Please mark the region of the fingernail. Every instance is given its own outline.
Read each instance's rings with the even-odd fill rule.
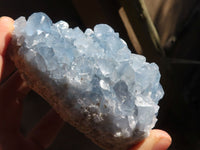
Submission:
[[[171,139],[165,138],[161,138],[158,142],[154,143],[156,144],[154,145],[152,150],[167,150],[169,147],[171,143]]]

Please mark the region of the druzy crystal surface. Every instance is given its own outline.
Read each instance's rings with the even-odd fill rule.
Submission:
[[[88,29],[84,32],[77,27],[72,29],[66,22],[62,21],[53,24],[50,18],[45,13],[34,13],[26,21],[25,17],[21,17],[15,20],[13,36],[10,54],[21,74],[31,88],[41,95],[59,113],[62,118],[82,132],[94,142],[105,149],[112,150],[125,150],[131,145],[141,140],[147,136],[150,130],[156,123],[156,117],[159,109],[158,102],[163,96],[164,92],[159,82],[160,78],[159,67],[154,63],[148,63],[143,56],[134,54],[128,49],[127,45],[111,27],[105,24],[95,25],[94,30]]]

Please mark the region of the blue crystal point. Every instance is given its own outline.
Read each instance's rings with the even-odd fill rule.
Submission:
[[[52,27],[52,23],[51,19],[44,13],[40,12],[38,13],[34,13],[28,18],[26,26],[26,33],[29,37],[30,36],[34,34],[34,32],[38,31],[42,31],[49,32],[50,30],[51,25]]]

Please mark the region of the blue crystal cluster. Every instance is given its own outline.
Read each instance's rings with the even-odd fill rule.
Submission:
[[[26,22],[25,17],[21,17],[15,20],[12,44],[13,49],[11,53],[12,58],[23,77],[34,90],[46,99],[61,116],[66,121],[70,123],[104,149],[115,150],[125,150],[131,145],[141,140],[148,135],[149,131],[156,123],[156,117],[159,109],[158,102],[163,96],[164,92],[160,84],[160,75],[158,66],[154,63],[147,63],[145,57],[140,55],[132,54],[127,45],[111,27],[105,24],[95,25],[94,30],[88,29],[84,32],[77,27],[72,29],[66,22],[62,21],[53,24],[50,18],[45,13],[33,13]]]

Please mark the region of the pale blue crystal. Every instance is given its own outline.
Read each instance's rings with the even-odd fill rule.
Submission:
[[[20,48],[12,50],[11,56],[23,77],[31,87],[48,101],[56,111],[60,114],[63,119],[71,124],[84,133],[96,143],[105,149],[114,150],[125,150],[131,145],[141,140],[148,135],[150,129],[154,127],[159,107],[158,102],[163,96],[164,92],[160,84],[160,75],[158,66],[154,63],[147,63],[145,57],[140,55],[132,54],[128,48],[126,42],[119,37],[110,26],[103,24],[95,25],[94,30],[88,29],[84,32],[77,27],[73,29],[69,27],[68,23],[61,21],[54,24],[46,14],[42,13],[34,13],[27,20],[23,17],[18,18],[15,22],[15,29],[13,33],[12,45]]]

